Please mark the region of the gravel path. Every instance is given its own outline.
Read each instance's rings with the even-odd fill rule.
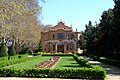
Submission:
[[[113,66],[103,63],[96,61],[95,61],[92,59],[88,57],[84,56],[81,57],[87,60],[91,63],[96,64],[94,65],[99,65],[104,68],[106,69],[107,73],[107,75],[106,80],[120,80],[120,68]]]

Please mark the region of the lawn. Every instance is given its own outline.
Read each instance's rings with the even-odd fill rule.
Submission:
[[[25,62],[18,64],[11,65],[4,68],[14,68],[19,70],[24,69],[30,68],[37,64],[38,64],[44,61],[49,59],[51,57],[47,56],[45,57],[40,57],[36,59],[35,59]]]
[[[28,56],[28,54],[23,54],[25,55],[18,55],[10,56],[10,60],[18,60],[19,59],[18,56],[21,56],[21,58],[27,58]],[[0,62],[4,61],[8,61],[8,57],[0,57]]]
[[[60,60],[58,62],[54,68],[62,68],[60,67],[67,68],[79,68],[80,66],[75,60],[72,56],[62,56]]]

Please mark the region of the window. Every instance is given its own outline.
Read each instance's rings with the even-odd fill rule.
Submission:
[[[54,40],[55,36],[53,33],[53,38]]]
[[[57,38],[64,38],[64,34],[62,33],[58,33],[57,36]]]

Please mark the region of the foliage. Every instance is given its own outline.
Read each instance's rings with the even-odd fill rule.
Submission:
[[[34,66],[44,61],[49,59],[51,57],[43,57],[39,56],[39,57],[33,59],[25,62],[23,62],[20,64],[14,64],[12,65],[4,67],[7,68],[14,68],[18,70],[21,70],[30,68],[34,68]],[[33,57],[34,57],[34,56],[33,55]]]
[[[1,43],[0,52],[0,57],[3,57],[8,56],[6,44],[5,46],[5,43]]]
[[[33,53],[33,52],[30,48],[27,53],[30,55],[34,54]]]
[[[86,24],[86,30],[83,32],[82,33],[81,37],[80,35],[80,40],[78,41],[79,47],[83,49],[85,53],[99,56],[104,56],[108,58],[116,59],[120,60],[120,37],[119,39],[120,33],[120,14],[119,16],[120,10],[120,1],[118,0],[114,0],[115,4],[114,8],[112,9],[108,9],[108,10],[103,12],[101,16],[100,22],[98,25],[96,22],[96,25],[92,25],[90,20],[87,26]],[[85,52],[86,51],[88,52]]]
[[[3,69],[2,67],[0,70],[0,76],[3,77],[14,76],[15,78],[15,76],[19,77],[17,76],[22,77],[37,77],[52,78],[77,78],[81,79],[79,78],[84,79],[98,79],[102,80],[104,79],[106,74],[104,69],[103,69],[99,67],[95,68],[73,68],[69,69],[65,68],[49,69],[42,68],[32,69],[17,70],[10,68],[12,69],[6,69],[8,68]]]
[[[75,59],[74,60],[73,56],[61,56],[59,61],[58,62],[55,66],[55,68],[77,68],[84,67],[82,65],[77,63]]]
[[[106,63],[111,65],[120,67],[120,60],[116,60],[103,57],[96,56],[90,55],[86,55],[95,60],[97,60],[101,62]]]
[[[48,24],[48,25],[41,24],[41,32],[48,31],[49,31],[49,28],[53,25]]]
[[[32,57],[24,57],[17,59],[13,60],[15,59],[11,60],[7,61],[9,60],[5,61],[1,61],[0,64],[0,68],[3,67],[15,64],[25,62],[29,60],[31,60],[39,57],[40,56],[36,56]],[[28,55],[27,54],[27,56],[28,56]]]
[[[9,56],[13,56],[17,54],[16,53],[13,43],[9,48],[8,46],[8,52]]]
[[[19,54],[24,54],[28,53],[29,49],[29,47],[25,47],[27,48],[23,48]]]
[[[51,77],[59,78],[57,77],[64,78],[75,78],[88,79],[104,79],[105,77],[105,73],[106,72],[102,71],[99,67],[97,71],[97,69],[87,68],[70,68],[72,69],[66,68],[57,68],[59,69],[54,69],[50,70],[49,75]]]
[[[88,64],[92,66],[90,68],[86,67],[76,68],[70,67],[72,68],[50,68],[52,69],[48,68],[30,68],[29,66],[29,69],[26,65],[27,63],[31,62],[32,64],[28,64],[32,66],[34,64],[37,64],[32,62],[37,61],[37,62],[39,61],[35,59],[35,58],[34,56],[34,60],[33,60],[23,63],[24,65],[22,65],[26,68],[18,69],[17,67],[21,65],[21,64],[14,64],[18,66],[15,68],[13,67],[10,68],[9,66],[8,67],[0,68],[0,76],[3,77],[12,77],[12,76],[16,77],[20,76],[18,77],[37,77],[52,78],[74,78],[89,79],[98,79],[103,80],[105,78],[106,74],[106,73],[105,69],[104,69],[99,66],[94,66],[90,64]],[[87,61],[79,61],[79,56],[78,57],[75,53],[74,56],[73,54],[74,58],[76,58],[79,62],[79,64],[84,64],[88,65]],[[8,63],[7,61],[7,65],[9,65],[10,63],[11,66],[10,60]],[[42,57],[38,56],[36,58],[38,59]],[[17,62],[18,63],[20,61],[21,62],[20,58]],[[55,54],[58,55],[62,55],[60,54]],[[68,56],[64,56],[62,57],[66,57]],[[71,60],[70,58],[67,59]],[[43,60],[42,58],[41,60]],[[82,60],[81,58],[80,60]]]
[[[81,57],[76,55],[75,53],[73,56],[74,58],[78,63],[79,64],[83,67],[85,67],[90,68],[94,66],[86,60],[81,58]]]
[[[41,11],[41,7],[38,4],[38,0],[0,0],[0,36],[1,34],[0,38],[4,37],[5,39],[9,39],[7,38],[14,40],[16,44],[17,43],[19,46],[23,43],[21,42],[25,42],[38,43],[39,42],[39,38],[37,37],[40,37],[40,25],[38,19],[38,15],[39,15]]]
[[[38,46],[37,46],[35,51],[34,52],[36,53],[42,51],[43,48],[42,47],[41,43],[39,43]]]

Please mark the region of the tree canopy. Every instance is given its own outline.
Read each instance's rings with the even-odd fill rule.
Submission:
[[[34,42],[38,42],[40,38],[37,37],[40,37],[40,27],[39,22],[37,18],[37,17],[41,10],[41,8],[38,4],[38,0],[0,0],[0,19],[1,17],[0,22],[0,33],[1,37],[16,39],[23,40],[27,41],[26,40]]]
[[[84,32],[83,31],[79,41],[80,47],[81,48],[87,51],[86,53],[87,53],[100,56],[105,56],[110,58],[119,59],[120,55],[120,37],[119,39],[120,33],[120,14],[119,16],[120,10],[120,0],[114,0],[115,4],[114,8],[112,9],[108,9],[108,10],[103,12],[101,16],[100,23],[95,25],[94,24],[93,26],[91,21],[89,21],[88,25],[85,26],[86,28]]]

